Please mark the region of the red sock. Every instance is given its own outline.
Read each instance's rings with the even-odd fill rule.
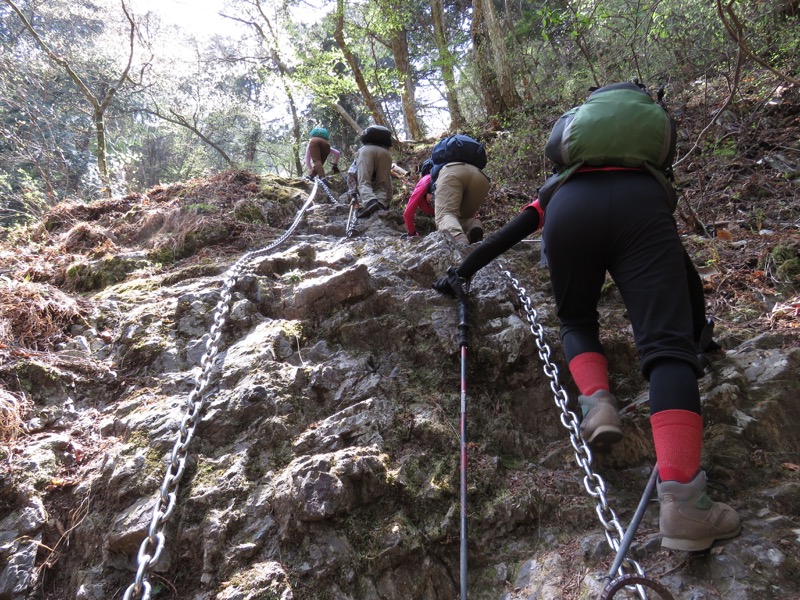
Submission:
[[[660,478],[666,480],[677,481],[681,483],[689,483],[699,471],[702,445],[702,433],[703,425],[701,416],[692,411],[674,409],[662,411],[654,414],[650,418]]]
[[[588,396],[599,390],[609,390],[608,369],[607,359],[602,354],[594,352],[585,352],[574,357],[569,363],[569,369],[574,380],[581,394]]]

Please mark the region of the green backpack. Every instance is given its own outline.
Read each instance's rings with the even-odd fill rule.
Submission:
[[[545,155],[556,165],[555,174],[549,178],[539,190],[540,203],[544,208],[555,191],[580,168],[585,166],[602,167],[608,166],[642,168],[647,170],[657,178],[667,192],[672,210],[678,202],[672,182],[672,165],[676,152],[676,129],[674,120],[665,108],[651,98],[644,88],[637,83],[626,82],[604,86],[592,92],[585,103],[563,114],[556,123],[545,146]]]

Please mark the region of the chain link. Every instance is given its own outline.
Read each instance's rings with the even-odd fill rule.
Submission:
[[[317,176],[314,180],[318,180],[323,190],[333,204],[340,204],[338,199],[329,187],[325,179],[321,179]]]
[[[568,409],[568,395],[558,379],[558,368],[551,360],[551,351],[545,340],[543,327],[538,321],[538,313],[533,307],[525,289],[510,272],[501,267],[501,271],[510,281],[520,301],[531,331],[535,339],[535,343],[544,373],[550,381],[550,387],[553,392],[556,404],[560,411],[560,419],[565,428],[569,430],[571,444],[575,452],[575,460],[585,473],[583,483],[587,492],[595,501],[595,511],[603,528],[607,543],[614,552],[618,551],[624,534],[624,530],[613,510],[609,506],[606,494],[606,485],[602,478],[591,469],[592,453],[580,434],[579,423],[576,414]],[[625,563],[639,575],[644,576],[644,569],[633,559],[626,558]],[[643,590],[639,589],[640,597],[647,598]],[[620,566],[620,574],[625,576],[624,567]]]
[[[351,238],[355,233],[355,228],[357,220],[358,195],[354,192],[350,194],[350,208],[346,225],[346,238]],[[320,182],[324,191],[332,202],[338,204],[340,203],[338,199],[329,188],[324,180],[320,180],[317,178]]]
[[[320,179],[315,178],[312,190],[290,226],[279,238],[267,246],[244,254],[225,274],[219,300],[214,311],[213,320],[206,343],[206,351],[200,360],[201,370],[194,383],[194,387],[187,400],[187,410],[180,424],[162,485],[155,503],[147,535],[141,543],[137,557],[137,571],[134,581],[125,591],[123,600],[139,599],[151,600],[151,587],[147,577],[163,554],[166,542],[164,529],[176,506],[179,482],[185,470],[189,445],[193,438],[207,398],[206,392],[215,360],[219,351],[219,343],[230,308],[233,287],[241,274],[251,260],[272,250],[288,238],[295,230],[316,196]]]

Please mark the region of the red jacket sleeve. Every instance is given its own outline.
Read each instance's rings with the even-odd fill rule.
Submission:
[[[404,211],[404,221],[409,235],[416,235],[416,229],[414,219],[417,209],[429,215],[434,215],[434,210],[427,199],[427,195],[431,177],[425,174],[418,182],[411,195]]]
[[[539,220],[537,230],[542,228],[544,221],[544,214],[542,209],[538,197],[534,201],[524,207],[523,210],[532,209],[536,210],[539,216]]]

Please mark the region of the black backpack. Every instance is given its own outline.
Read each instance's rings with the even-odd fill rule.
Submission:
[[[388,148],[392,146],[392,139],[390,130],[384,126],[376,125],[371,125],[364,129],[360,137],[360,141],[364,144],[370,144],[382,146]]]
[[[462,134],[456,134],[440,141],[434,147],[431,158],[433,165],[431,176],[432,182],[435,182],[442,167],[448,163],[461,162],[469,164],[481,169],[485,168],[487,163],[487,157],[484,145],[473,138]]]

